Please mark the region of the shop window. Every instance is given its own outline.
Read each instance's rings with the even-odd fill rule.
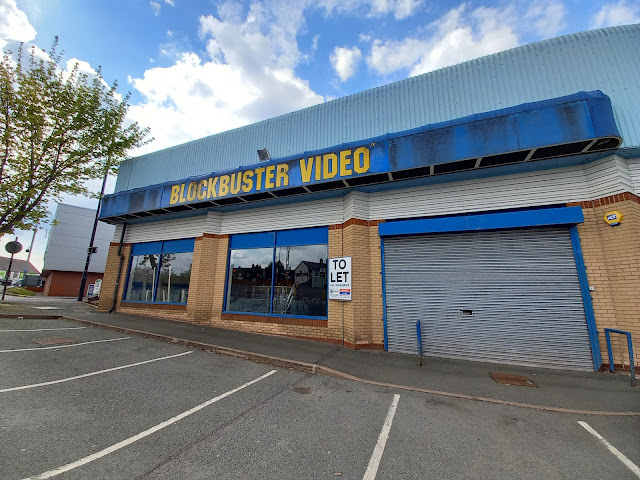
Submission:
[[[187,302],[192,266],[194,239],[179,240],[136,244],[133,247],[124,300],[134,302],[146,302],[184,304]]]
[[[152,301],[155,288],[155,283],[157,275],[159,255],[149,254],[151,255],[139,255],[133,256],[130,269],[129,278],[125,300],[130,301]]]
[[[279,316],[327,317],[327,278],[328,230],[324,228],[305,229],[231,236],[226,301],[226,312],[241,312]]]

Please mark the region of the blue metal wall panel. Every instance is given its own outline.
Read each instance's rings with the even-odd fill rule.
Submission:
[[[328,227],[319,227],[315,228],[284,230],[276,232],[276,246],[294,246],[318,244],[328,244]]]
[[[582,208],[577,207],[565,207],[547,208],[518,211],[468,215],[386,222],[379,224],[379,236],[393,236],[453,232],[477,231],[531,227],[551,226],[568,224],[573,225],[584,222]]]
[[[253,124],[126,161],[121,167],[115,192],[257,163],[257,149],[267,147],[273,158],[281,158],[307,151],[395,132],[515,105],[566,95],[579,91],[600,90],[611,98],[615,119],[624,142],[622,147],[640,146],[640,81],[640,63],[637,58],[640,47],[640,25],[628,25],[578,33],[530,44],[417,76]]]

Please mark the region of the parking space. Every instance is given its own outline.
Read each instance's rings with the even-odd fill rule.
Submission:
[[[220,478],[466,478],[638,478],[633,471],[577,422],[586,421],[634,464],[640,464],[640,419],[636,417],[582,417],[431,396],[290,371],[137,337],[101,343],[84,343],[127,337],[104,329],[41,330],[45,328],[74,328],[80,325],[62,320],[0,320],[0,350],[13,352],[0,353],[0,471],[4,479],[28,478]],[[45,349],[32,340],[65,336],[77,341],[76,347]],[[395,394],[400,395],[392,420],[386,423],[388,436],[376,449]],[[379,464],[377,472],[366,471],[376,451]]]

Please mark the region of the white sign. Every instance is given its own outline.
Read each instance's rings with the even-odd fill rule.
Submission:
[[[328,283],[329,291],[329,299],[332,300],[349,301],[352,299],[351,294],[351,257],[340,257],[338,258],[330,258],[328,262],[329,264],[329,279]]]
[[[102,281],[101,279],[97,279],[95,282],[94,295],[98,296],[100,293],[100,292]]]

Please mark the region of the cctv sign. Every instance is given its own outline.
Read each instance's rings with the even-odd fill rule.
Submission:
[[[338,258],[330,258],[328,262],[329,264],[329,285],[329,300],[350,301],[351,299],[351,257],[340,257]]]

